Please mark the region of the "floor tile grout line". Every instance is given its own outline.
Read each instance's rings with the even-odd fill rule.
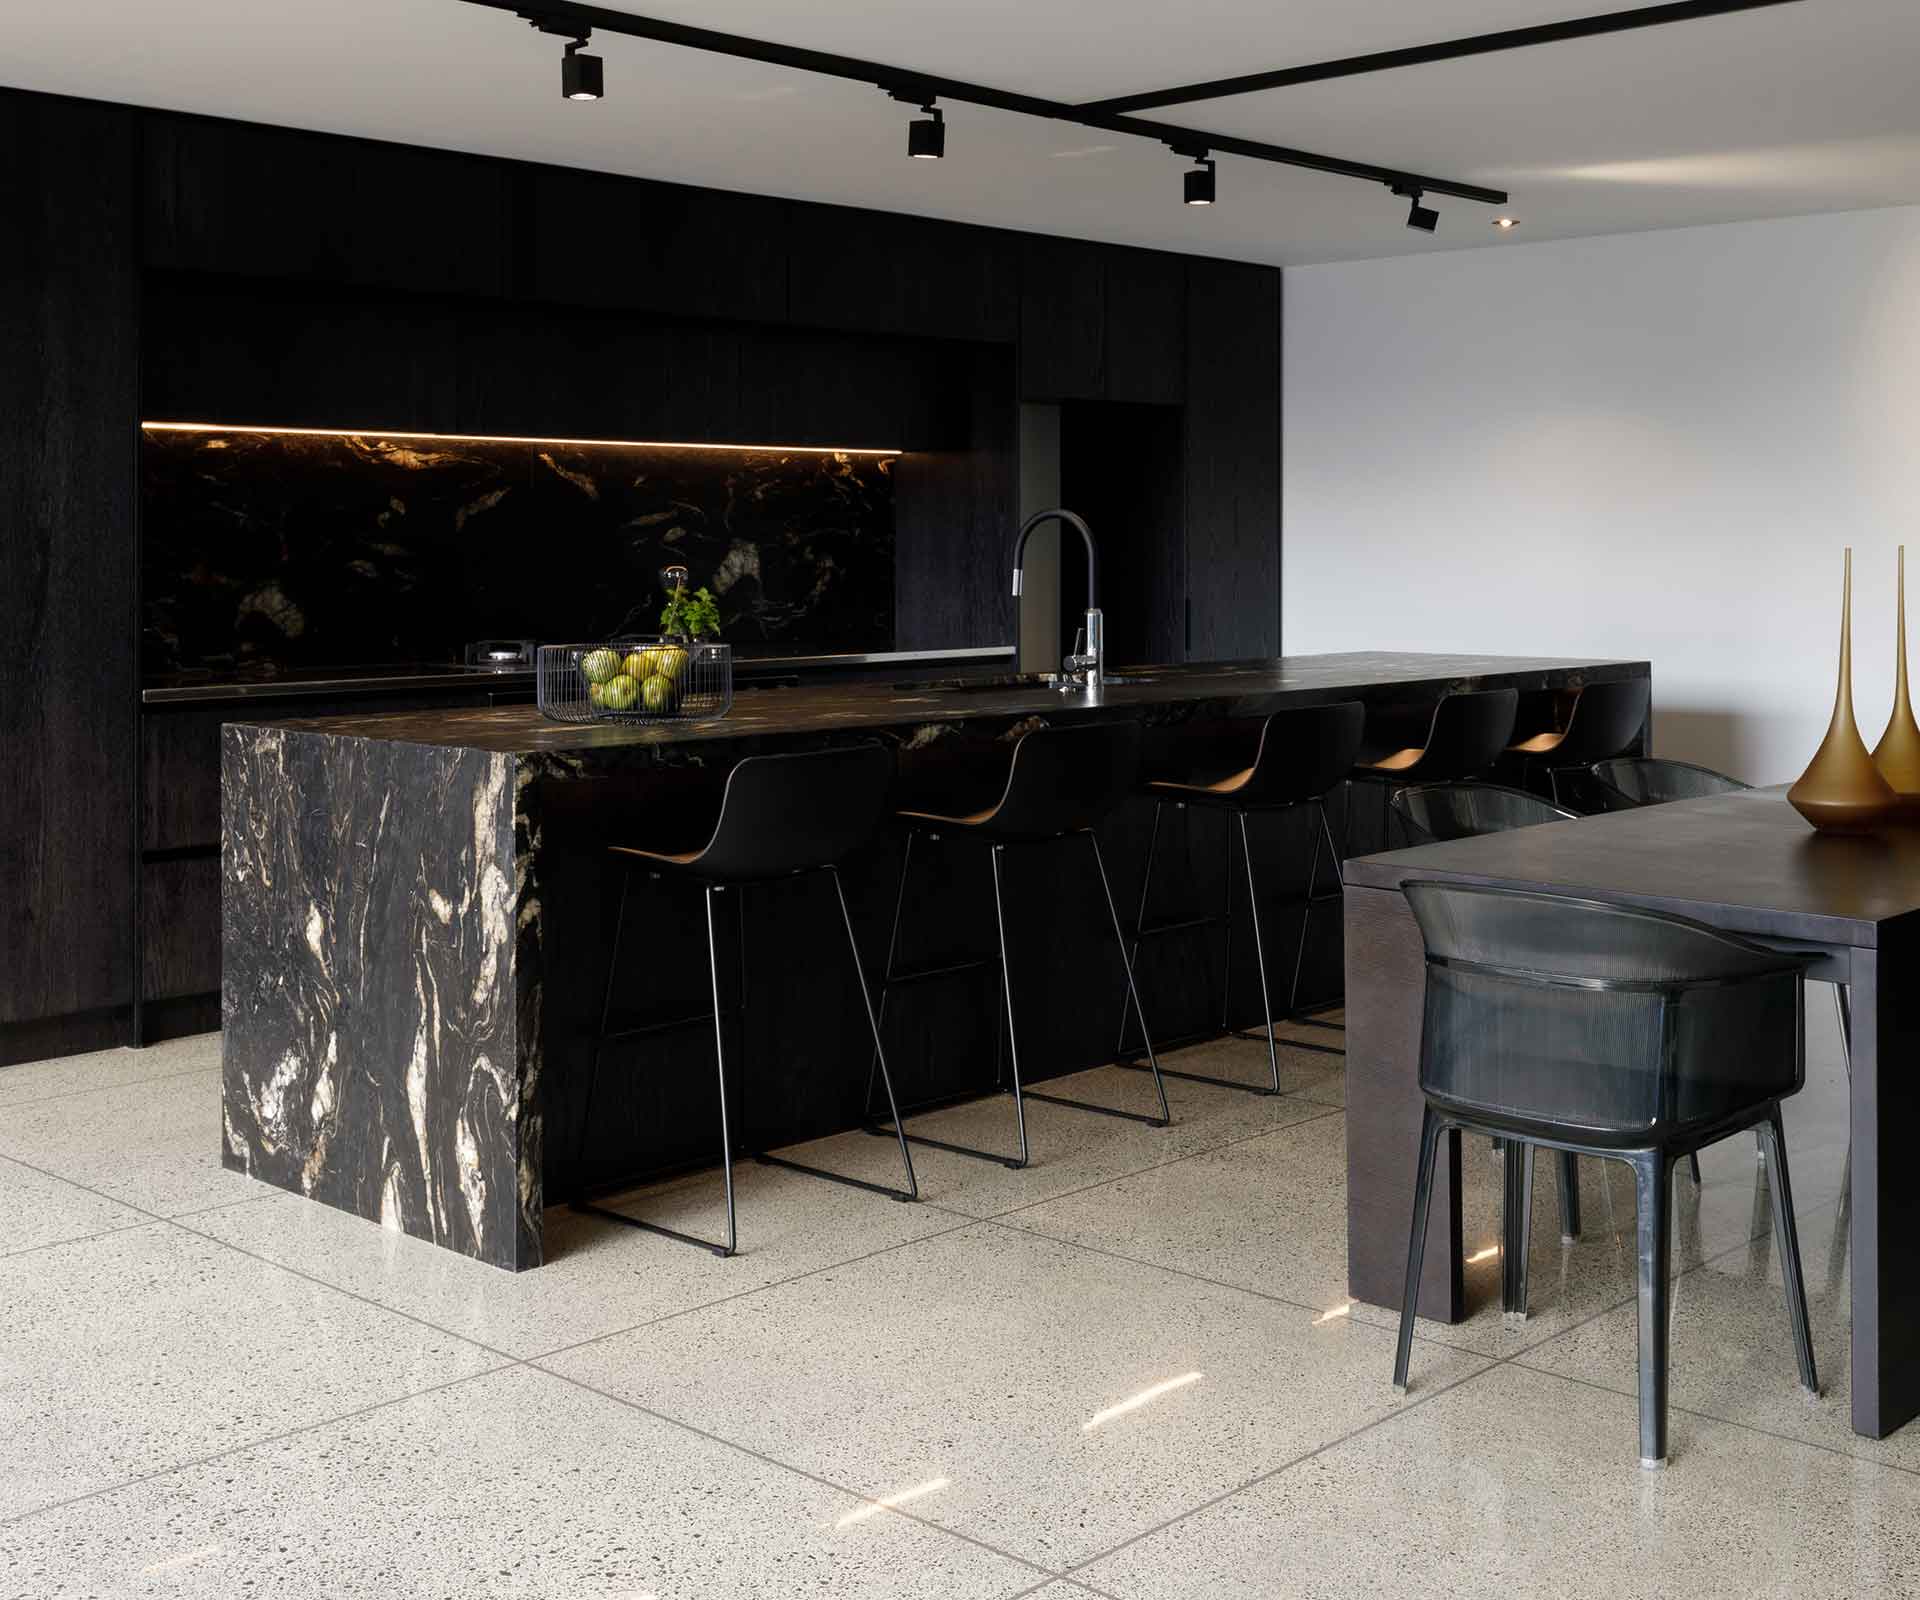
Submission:
[[[0,1099],[0,1112],[27,1106],[43,1105],[52,1101],[84,1095],[106,1093],[176,1080],[202,1073],[219,1073],[219,1062],[195,1067],[127,1080],[120,1083],[96,1085],[81,1089],[64,1090],[51,1094],[18,1099]]]
[[[442,1326],[416,1314],[386,1304],[322,1278],[307,1270],[280,1261],[172,1218],[166,1218],[167,1222],[189,1236],[209,1243],[376,1310],[401,1319],[507,1362],[518,1364],[527,1359],[473,1337]]]
[[[1153,1528],[1147,1529],[1067,1570],[1070,1577],[1103,1560],[1143,1538],[1151,1537],[1192,1516],[1197,1515],[1226,1500],[1295,1467],[1316,1456],[1408,1414],[1418,1406],[1504,1367],[1517,1366],[1532,1374],[1549,1377],[1561,1376],[1527,1364],[1522,1357],[1574,1332],[1592,1322],[1634,1303],[1636,1296],[1630,1294],[1603,1306],[1538,1343],[1506,1355],[1492,1355],[1466,1347],[1451,1345],[1416,1333],[1416,1338],[1425,1343],[1477,1359],[1483,1363],[1478,1369],[1406,1405],[1398,1407],[1384,1415],[1368,1422],[1340,1437],[1288,1461]],[[1751,1245],[1762,1234],[1758,1233],[1685,1269],[1675,1277],[1685,1277],[1705,1269],[1713,1263]],[[1241,1291],[1302,1309],[1314,1309],[1276,1296],[1261,1295],[1259,1291]],[[1615,1398],[1621,1398],[1621,1392],[1599,1385],[1587,1384]],[[1354,1326],[1364,1327],[1373,1332],[1385,1334],[1393,1331],[1357,1322]],[[1077,1248],[1090,1249],[1099,1254],[1118,1254],[1089,1246],[1076,1244]],[[1844,1452],[1832,1451],[1844,1459],[1853,1460],[1865,1459]],[[1183,1276],[1195,1276],[1174,1268],[1162,1268]],[[1824,1206],[1813,1208],[1812,1214],[1817,1214]],[[1135,1259],[1119,1255],[1118,1259],[1131,1261]],[[1237,1285],[1221,1284],[1227,1288],[1241,1288]],[[1026,1229],[1010,1229],[1010,1231],[1032,1232]],[[1726,1419],[1707,1418],[1720,1423]],[[1216,1280],[1200,1279],[1199,1281],[1212,1283]],[[1729,1426],[1743,1426],[1736,1423],[1725,1423]],[[1075,1241],[1057,1241],[1066,1245]],[[1146,1265],[1160,1265],[1156,1263],[1139,1263]],[[1823,1203],[1830,1206],[1838,1201]]]
[[[1669,1401],[1669,1410],[1702,1421],[1785,1443],[1801,1446],[1853,1463],[1920,1477],[1920,1468],[1861,1455],[1813,1440],[1744,1422]],[[1509,1363],[1535,1376],[1564,1380],[1616,1399],[1633,1399],[1636,1392],[1617,1389],[1578,1374],[1537,1367],[1515,1356]]]
[[[6,1261],[43,1251],[55,1250],[65,1246],[84,1243],[143,1228],[155,1227],[167,1220],[143,1215],[138,1220],[60,1239],[46,1241],[0,1252],[0,1261]]]
[[[737,1291],[697,1305],[684,1307],[582,1340],[537,1352],[521,1359],[536,1363],[585,1349],[608,1340],[654,1327],[778,1288],[801,1282],[821,1274],[842,1269],[926,1242],[942,1238],[980,1224],[980,1219],[962,1218],[953,1213],[942,1213],[956,1216],[955,1226],[942,1228],[850,1257]]]
[[[934,1521],[902,1507],[887,1504],[880,1498],[857,1490],[811,1470],[757,1451],[746,1445],[597,1386],[579,1378],[534,1362],[533,1369],[608,1401],[742,1455],[879,1508],[881,1512],[898,1517],[959,1540],[1045,1576],[1039,1587],[1066,1576],[1065,1572],[1001,1548],[968,1533]]]
[[[0,1516],[0,1527],[6,1527],[178,1473],[185,1472],[234,1455],[281,1442],[339,1424],[355,1421],[368,1415],[451,1389],[459,1385],[491,1377],[528,1364],[515,1359],[474,1372],[461,1374],[447,1380],[260,1438],[238,1442],[225,1448],[128,1477],[40,1507]]]
[[[976,1218],[981,1221],[994,1221],[1190,1161],[1217,1154],[1253,1141],[1313,1125],[1333,1116],[1345,1116],[1345,1107],[1323,1107],[1318,1113],[1193,1150],[1122,1173],[1095,1180],[1083,1185]],[[1321,1102],[1301,1101],[1298,1103],[1321,1106]]]
[[[1183,1522],[1383,1425],[1408,1415],[1442,1396],[1497,1369],[1499,1362],[1480,1356],[1485,1365],[1423,1396],[1410,1396],[1405,1404],[1258,1474],[1157,1525],[1147,1528],[1067,1569],[1065,1576],[1080,1581],[1074,1576],[1147,1538],[1154,1537]]]

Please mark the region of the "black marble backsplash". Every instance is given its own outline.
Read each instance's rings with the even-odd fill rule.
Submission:
[[[894,511],[890,456],[789,451],[325,434],[148,430],[142,431],[143,666],[149,675],[206,669],[246,672],[399,662],[457,661],[467,640],[514,637],[556,642],[655,630],[661,603],[658,569],[677,562],[716,594],[727,640],[754,656],[894,648]]]

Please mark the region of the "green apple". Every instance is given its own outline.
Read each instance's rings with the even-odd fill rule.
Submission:
[[[589,652],[580,659],[580,669],[590,683],[605,684],[620,671],[620,659],[618,653],[610,649],[601,648]]]
[[[623,672],[637,683],[642,683],[656,671],[655,661],[656,651],[652,649],[647,649],[633,652],[627,655],[621,667]]]
[[[600,708],[604,706],[604,685],[597,683],[589,683],[589,694],[590,704],[595,708]]]
[[[654,672],[676,682],[682,677],[688,664],[688,654],[684,649],[669,645],[654,652],[655,657]]]
[[[641,688],[644,709],[650,713],[659,714],[671,710],[675,697],[675,686],[671,679],[663,675],[657,675],[647,678]]]
[[[640,694],[639,686],[632,677],[621,674],[613,677],[604,685],[602,703],[607,710],[624,711],[632,708]]]

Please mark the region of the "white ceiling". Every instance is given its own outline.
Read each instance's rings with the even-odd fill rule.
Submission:
[[[1222,157],[1219,206],[1197,211],[1179,204],[1180,160],[1156,144],[963,105],[948,107],[948,159],[913,163],[904,156],[907,109],[860,85],[602,33],[608,98],[572,105],[558,96],[559,44],[505,13],[450,0],[57,0],[0,14],[0,82],[24,87],[646,176],[1288,265],[1920,201],[1920,5],[1913,0],[1809,0],[1755,12],[1150,112],[1180,123],[1511,190],[1518,231],[1495,235],[1487,207],[1443,199],[1437,236],[1406,231],[1403,206],[1381,188],[1311,172]],[[622,8],[1061,99],[1087,99],[1618,9],[1625,0],[896,0],[631,0]]]

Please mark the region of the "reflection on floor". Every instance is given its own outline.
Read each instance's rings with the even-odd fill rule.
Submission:
[[[0,1591],[35,1596],[223,1596],[838,1597],[1432,1595],[1551,1587],[1561,1595],[1911,1593],[1920,1569],[1920,1427],[1875,1444],[1847,1429],[1844,1081],[1825,1030],[1789,1125],[1824,1398],[1798,1391],[1759,1165],[1744,1137],[1708,1152],[1704,1190],[1679,1179],[1672,1467],[1653,1475],[1636,1467],[1631,1188],[1623,1172],[1584,1164],[1586,1238],[1560,1245],[1550,1163],[1540,1163],[1531,1320],[1508,1328],[1492,1303],[1460,1327],[1421,1326],[1409,1396],[1391,1390],[1391,1317],[1345,1300],[1342,1083],[1336,1058],[1289,1051],[1285,1095],[1267,1099],[1171,1080],[1177,1124],[1163,1131],[1037,1103],[1029,1111],[1037,1163],[1024,1173],[919,1149],[924,1205],[906,1206],[762,1166],[741,1174],[742,1255],[729,1263],[607,1222],[556,1210],[557,1260],[514,1278],[257,1185],[219,1168],[217,1039],[4,1070],[0,1086]],[[1467,1147],[1469,1271],[1484,1302],[1497,1294],[1497,1166],[1477,1140]],[[718,1225],[717,1181],[700,1175],[630,1197],[649,1216],[698,1232]],[[922,1125],[953,1140],[1010,1143],[1012,1107],[1003,1098],[943,1112]],[[811,1148],[802,1158],[885,1176],[893,1146],[855,1133]],[[1259,1078],[1265,1049],[1234,1040],[1185,1052],[1176,1065]],[[1084,1076],[1080,1093],[1145,1097],[1145,1078],[1113,1068]]]

